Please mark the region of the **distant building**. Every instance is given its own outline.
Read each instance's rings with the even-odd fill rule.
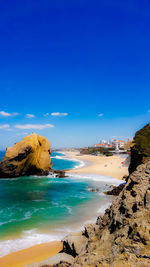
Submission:
[[[105,145],[103,144],[94,144],[94,147],[105,147]]]
[[[107,148],[111,148],[109,149],[113,148],[117,150],[122,149],[124,149],[124,145],[127,143],[123,140],[118,140],[112,139],[108,142],[104,140],[99,140],[101,141],[97,144],[92,145],[95,147]]]
[[[111,140],[112,145],[116,150],[123,149],[126,142],[122,140]]]

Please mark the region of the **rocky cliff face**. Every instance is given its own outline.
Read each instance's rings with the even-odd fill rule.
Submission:
[[[77,235],[73,235],[65,238],[63,241],[63,252],[67,253],[73,256],[72,264],[66,261],[64,256],[64,261],[53,266],[84,266],[121,267],[136,267],[134,266],[146,267],[150,266],[150,124],[149,124],[135,134],[133,145],[131,149],[131,163],[129,168],[130,174],[126,183],[119,194],[114,200],[111,206],[105,212],[104,216],[97,217],[97,223],[86,226],[85,231]]]
[[[48,140],[46,138],[34,133],[32,133],[32,134],[24,138],[19,142],[15,144],[10,148],[7,149],[5,155],[3,159],[0,163],[0,178],[5,178],[9,177],[9,178],[27,175],[47,175],[52,165],[50,157],[50,144]]]
[[[129,172],[130,174],[134,171],[136,170],[137,166],[141,164],[141,163],[148,162],[146,161],[150,160],[150,123],[148,124],[136,133],[134,138],[133,141],[131,149],[131,162],[129,168]]]
[[[83,246],[83,242],[79,254],[76,252],[79,251],[80,241],[76,245],[76,236],[74,241],[73,236],[70,242],[68,236],[64,242],[64,251],[76,257],[74,263],[72,264],[65,262],[54,265],[57,266],[106,266],[117,267],[132,266],[130,267],[138,266],[145,267],[150,265],[150,161],[139,166],[136,171],[131,174],[126,185],[118,197],[116,197],[109,209],[106,210],[103,217],[98,217],[96,224],[87,226],[84,232],[80,234],[87,238]],[[75,249],[77,245],[78,250]]]

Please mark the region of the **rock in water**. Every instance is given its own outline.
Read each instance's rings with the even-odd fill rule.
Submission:
[[[46,175],[48,174],[50,170],[52,165],[50,157],[51,152],[50,148],[50,144],[48,140],[46,138],[34,133],[32,133],[32,134],[26,137],[25,137],[19,142],[15,144],[10,148],[7,149],[4,157],[0,164],[0,178],[10,178],[27,175]]]

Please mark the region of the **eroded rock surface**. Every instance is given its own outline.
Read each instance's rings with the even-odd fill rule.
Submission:
[[[63,262],[54,266],[107,266],[111,267],[138,266],[145,267],[150,266],[150,160],[149,162],[141,165],[130,176],[127,183],[119,195],[114,200],[110,208],[106,210],[103,217],[98,217],[96,224],[92,224],[86,227],[84,234],[86,238],[84,249],[76,256],[74,264],[67,263]]]
[[[46,175],[48,174],[50,170],[52,165],[50,157],[51,152],[50,149],[50,144],[48,140],[46,138],[34,133],[32,133],[32,134],[28,136],[23,138],[22,140],[6,150],[6,153],[3,159],[0,163],[0,178],[10,178],[27,175]]]
[[[67,236],[62,240],[63,244],[63,248],[62,252],[64,252],[69,254],[73,256],[74,257],[75,257],[81,253],[85,248],[87,244],[87,240],[88,241],[86,237],[80,232],[78,233],[74,233]]]
[[[123,189],[125,185],[125,183],[122,184],[118,185],[120,186],[113,186],[112,190],[111,190],[104,192],[104,194],[109,195],[111,195],[118,196]]]

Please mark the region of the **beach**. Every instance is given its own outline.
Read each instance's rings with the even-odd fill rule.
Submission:
[[[109,157],[103,156],[83,155],[79,155],[79,151],[63,151],[65,157],[71,160],[75,159],[81,162],[81,166],[73,169],[67,170],[68,174],[90,174],[95,175],[108,176],[113,178],[122,179],[123,176],[128,174],[128,168],[121,165],[125,158],[122,158],[118,155]],[[32,263],[39,262],[52,256],[57,254],[62,248],[62,243],[59,241],[51,241],[53,242],[39,244],[31,247],[14,252],[0,258],[0,266],[7,267],[9,266],[14,267],[22,267]]]
[[[0,266],[3,267],[22,267],[34,263],[42,261],[47,258],[57,254],[61,249],[62,251],[62,243],[59,241],[55,241],[53,242],[45,243],[36,245],[28,248],[26,249],[20,250],[16,252],[11,253],[5,256],[0,258]]]
[[[66,171],[69,173],[84,174],[93,174],[107,176],[114,178],[116,178],[122,180],[123,176],[129,175],[128,174],[128,167],[124,167],[122,163],[125,159],[121,157],[118,155],[109,156],[109,157],[101,155],[100,156],[90,155],[83,155],[79,154],[79,151],[63,151],[67,156],[68,157],[76,159],[84,162],[85,164],[83,167],[75,169],[70,170]]]

